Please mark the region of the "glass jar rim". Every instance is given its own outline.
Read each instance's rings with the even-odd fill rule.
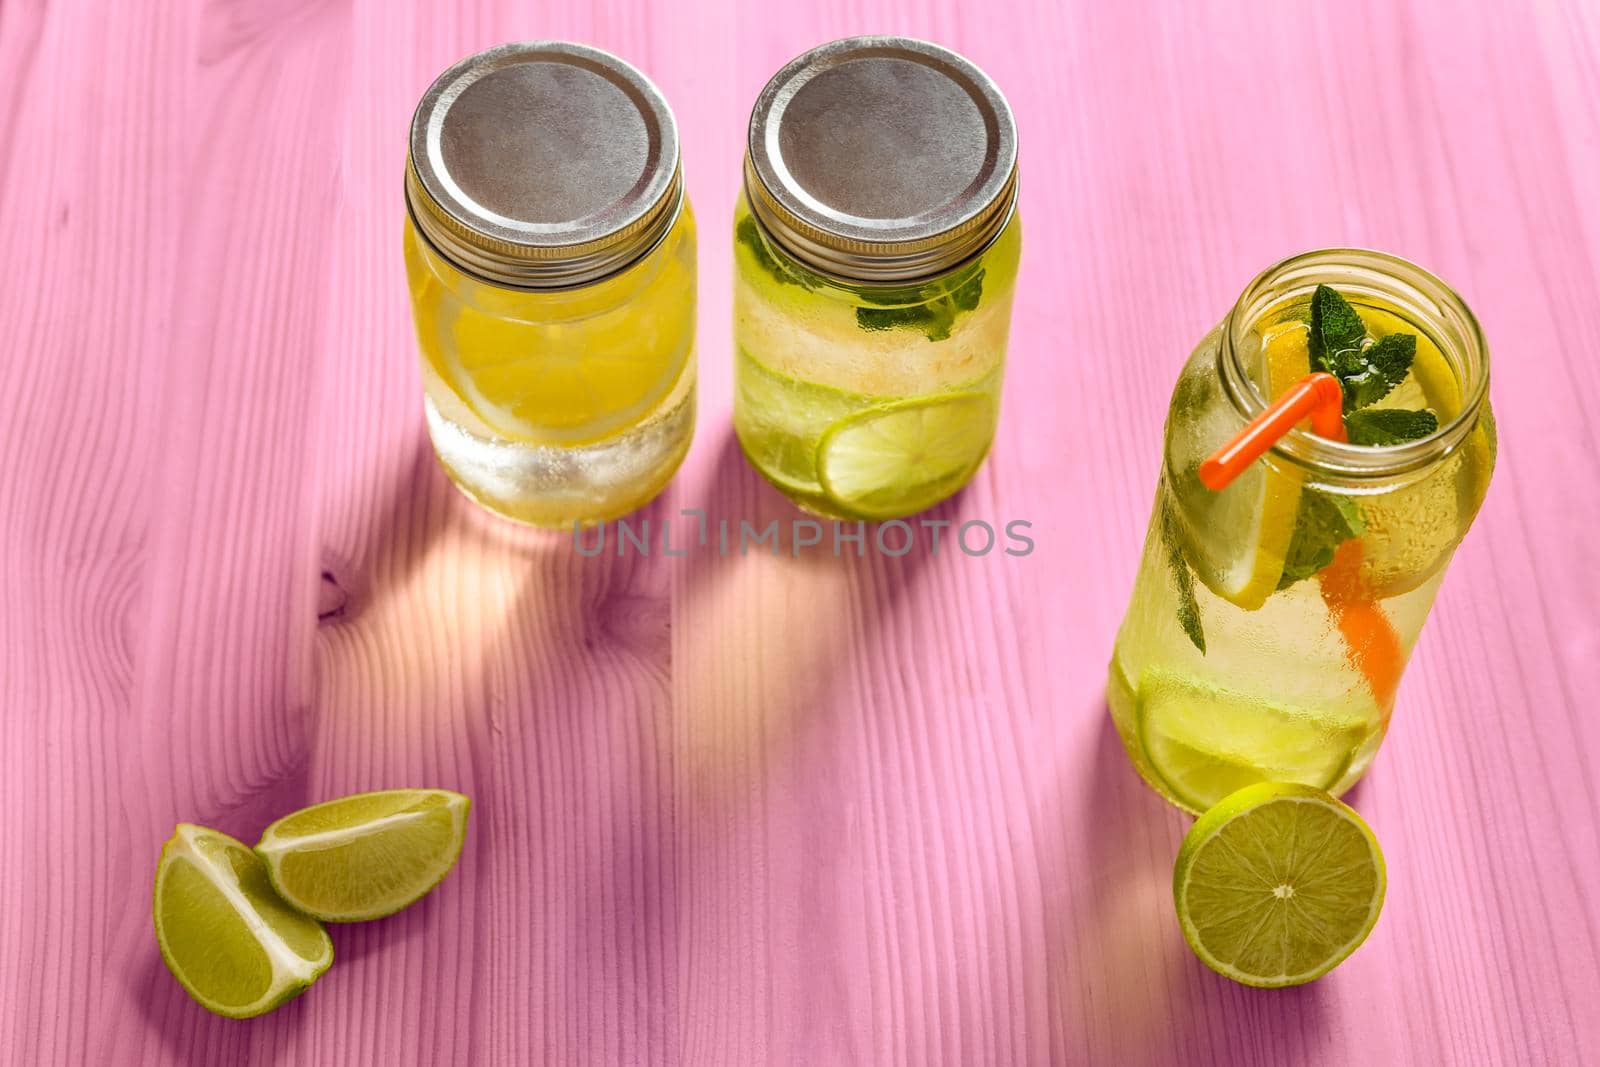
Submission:
[[[1268,308],[1302,289],[1309,293],[1318,284],[1379,295],[1395,301],[1437,334],[1443,354],[1462,387],[1461,410],[1429,436],[1394,446],[1365,446],[1330,440],[1296,427],[1272,447],[1273,455],[1302,468],[1343,479],[1389,478],[1432,466],[1453,453],[1473,431],[1488,395],[1489,371],[1488,345],[1477,319],[1459,295],[1437,276],[1407,259],[1377,250],[1335,246],[1296,254],[1267,267],[1248,284],[1223,321],[1217,359],[1220,382],[1236,410],[1248,422],[1269,404],[1240,354],[1242,337]]]

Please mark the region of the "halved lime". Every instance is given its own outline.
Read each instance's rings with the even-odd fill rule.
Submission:
[[[1232,794],[1201,816],[1183,840],[1174,874],[1174,898],[1183,935],[1202,962],[1222,975],[1249,986],[1278,987],[1302,984],[1327,974],[1364,942],[1377,921],[1385,896],[1386,874],[1381,850],[1369,826],[1351,809],[1323,791],[1296,784],[1259,783]]]
[[[1260,781],[1290,781],[1327,789],[1340,781],[1369,730],[1368,717],[1357,713],[1345,718],[1218,687],[1177,673],[1152,670],[1141,675],[1137,697],[1138,734],[1149,764],[1177,803],[1195,812],[1203,811],[1240,788]],[[1372,722],[1379,721],[1374,708]]]
[[[420,899],[443,879],[457,861],[463,844],[470,801],[459,793],[435,789],[400,789],[352,795],[305,808],[276,821],[266,829],[256,849],[277,892],[295,908],[328,922],[364,921],[393,914]]]
[[[303,992],[332,964],[333,948],[327,933],[316,920],[291,910],[271,889],[264,865],[247,846],[226,834],[191,824],[180,824],[162,849],[154,884],[153,915],[156,934],[164,962],[186,991],[201,1005],[218,1014],[241,1019],[265,1013]]]
[[[832,424],[818,445],[818,470],[825,495],[843,512],[869,520],[897,518],[919,512],[947,498],[967,482],[984,459],[995,431],[995,403],[984,393],[964,392],[905,400],[876,406]]]

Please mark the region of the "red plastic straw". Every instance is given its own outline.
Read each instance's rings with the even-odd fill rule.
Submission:
[[[1293,428],[1310,417],[1312,432],[1327,439],[1346,441],[1342,412],[1342,389],[1337,379],[1331,374],[1318,372],[1309,375],[1294,384],[1220,449],[1202,462],[1198,472],[1199,480],[1210,490],[1219,491],[1227,486]]]

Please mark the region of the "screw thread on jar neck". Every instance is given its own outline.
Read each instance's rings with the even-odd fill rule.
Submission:
[[[1252,419],[1269,404],[1246,360],[1251,350],[1250,333],[1265,316],[1286,304],[1308,300],[1318,284],[1327,284],[1358,304],[1365,297],[1389,306],[1430,335],[1455,376],[1462,398],[1460,410],[1429,437],[1395,446],[1369,447],[1328,440],[1299,429],[1291,430],[1272,450],[1276,456],[1315,473],[1346,480],[1388,479],[1434,466],[1455,451],[1471,433],[1487,400],[1489,373],[1488,347],[1478,322],[1459,296],[1435,275],[1402,258],[1368,249],[1334,248],[1301,253],[1267,268],[1245,288],[1223,323],[1217,370],[1227,396],[1243,420]]]

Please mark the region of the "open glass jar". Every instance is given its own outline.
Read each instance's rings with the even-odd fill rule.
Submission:
[[[694,425],[695,232],[682,181],[676,125],[663,97],[641,73],[606,52],[560,41],[506,44],[463,60],[441,75],[423,97],[413,120],[406,178],[405,256],[422,364],[428,428],[438,459],[457,486],[484,506],[512,519],[548,527],[602,521],[634,510],[660,493],[686,455]]]
[[[804,508],[833,517],[880,520],[905,516],[934,505],[958,491],[977,471],[994,438],[1020,248],[1015,129],[1009,107],[991,80],[965,58],[932,44],[895,37],[857,37],[821,46],[788,63],[766,86],[752,112],[742,194],[735,211],[735,427],[747,458],[768,480]]]
[[[1172,802],[1198,813],[1238,788],[1259,781],[1297,782],[1342,793],[1367,770],[1386,732],[1400,676],[1455,550],[1484,500],[1495,459],[1497,439],[1488,397],[1488,349],[1477,323],[1461,299],[1437,277],[1398,257],[1362,250],[1330,249],[1297,256],[1266,270],[1247,288],[1222,323],[1203,338],[1178,377],[1167,418],[1162,469],[1142,561],[1111,663],[1107,702],[1121,738],[1140,773]],[[1325,358],[1328,314],[1311,315],[1314,299],[1350,315],[1343,353],[1344,422],[1351,442],[1332,441],[1297,427],[1221,492],[1207,489],[1196,476],[1202,461]]]

